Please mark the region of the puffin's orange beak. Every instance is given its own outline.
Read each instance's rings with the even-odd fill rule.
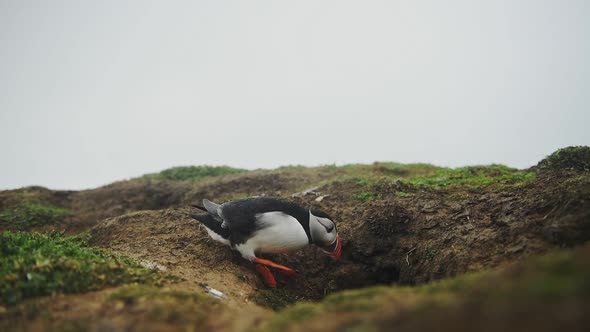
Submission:
[[[334,261],[338,261],[341,255],[341,241],[338,236],[337,236],[335,241],[330,245],[325,247],[321,247],[322,251],[328,256],[332,258]]]

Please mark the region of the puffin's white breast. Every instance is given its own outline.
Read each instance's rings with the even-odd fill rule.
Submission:
[[[309,244],[307,235],[304,229],[297,219],[282,212],[268,212],[256,215],[256,226],[257,230],[252,235],[244,244],[240,245],[240,251],[265,252],[283,252],[298,249]]]

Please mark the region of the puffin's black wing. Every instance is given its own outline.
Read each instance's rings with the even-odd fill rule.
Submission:
[[[309,228],[308,222],[303,222],[309,219],[308,211],[294,203],[289,202],[278,198],[258,197],[253,197],[229,202],[221,205],[221,213],[225,221],[229,226],[232,232],[238,232],[244,234],[249,234],[257,230],[257,215],[268,212],[280,211],[296,218],[307,231]]]

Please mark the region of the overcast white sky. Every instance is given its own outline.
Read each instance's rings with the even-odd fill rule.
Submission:
[[[61,189],[89,188],[178,165],[224,164],[247,168],[269,168],[291,164],[315,165],[381,161],[427,162],[445,166],[497,163],[523,168],[530,166],[558,148],[570,145],[590,145],[590,2],[585,0],[395,1],[120,1],[0,1],[0,188],[13,188],[32,184]]]

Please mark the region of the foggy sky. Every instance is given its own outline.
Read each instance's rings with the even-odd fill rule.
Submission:
[[[61,189],[88,188],[178,165],[224,164],[247,168],[269,168],[291,164],[316,165],[381,161],[426,162],[444,166],[501,163],[520,168],[530,167],[555,149],[570,145],[590,145],[590,22],[590,6],[587,1],[542,0],[430,1],[46,1],[0,0],[0,189],[37,185]]]

